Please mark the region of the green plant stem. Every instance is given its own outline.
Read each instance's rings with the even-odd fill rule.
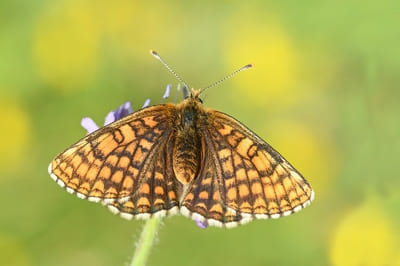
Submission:
[[[161,221],[161,218],[151,218],[146,221],[146,222],[144,226],[138,242],[137,241],[136,249],[134,255],[130,264],[130,266],[143,266],[145,265],[155,238]]]

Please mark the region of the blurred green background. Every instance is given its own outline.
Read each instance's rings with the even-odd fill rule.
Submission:
[[[155,49],[194,88],[204,87],[247,63],[254,63],[255,67],[208,91],[203,97],[206,106],[231,114],[259,134],[284,155],[309,180],[317,195],[311,206],[294,215],[276,220],[259,220],[231,230],[214,228],[200,229],[189,219],[179,216],[165,219],[150,257],[148,265],[400,265],[400,169],[399,165],[400,137],[400,5],[398,1],[253,1],[249,4],[242,1],[161,1],[99,0],[21,1],[1,0],[0,7],[0,199],[2,206],[0,222],[0,265],[126,265],[132,254],[144,221],[125,221],[100,205],[81,200],[67,193],[51,180],[46,168],[55,155],[86,134],[79,124],[82,117],[90,116],[101,125],[106,113],[130,99],[137,110],[148,97],[154,105],[159,102],[167,84],[177,85],[177,81],[162,65],[149,55],[149,49]]]

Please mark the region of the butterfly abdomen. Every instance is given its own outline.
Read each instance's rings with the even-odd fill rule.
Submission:
[[[188,184],[194,179],[198,172],[201,161],[201,139],[198,134],[197,125],[199,117],[198,116],[202,114],[198,110],[202,108],[192,99],[188,99],[181,104],[183,105],[177,106],[180,114],[177,123],[178,125],[176,129],[175,142],[174,148],[172,156],[174,173],[177,180],[182,184]]]
[[[185,131],[183,132],[178,132],[175,140],[175,144],[172,157],[173,159],[173,167],[175,176],[179,182],[183,184],[187,184],[191,182],[197,174],[199,167],[200,163],[200,159],[201,143],[198,137],[194,132]]]

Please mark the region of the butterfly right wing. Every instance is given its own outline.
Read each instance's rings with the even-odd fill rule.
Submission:
[[[170,134],[176,111],[175,105],[169,104],[163,104],[149,107],[129,115],[90,134],[57,156],[49,166],[49,172],[52,178],[62,187],[81,198],[86,198],[91,201],[102,201],[107,204],[116,201],[127,201],[131,195],[141,187],[145,174],[153,162],[153,158],[162,144],[166,142]]]
[[[216,111],[210,111],[206,125],[202,127],[204,161],[201,170],[184,199],[181,208],[182,214],[202,223],[220,227],[232,227],[249,222],[255,218],[259,219],[276,218],[288,215],[301,209],[309,204],[313,199],[314,193],[307,181],[276,151],[268,144],[234,118]]]

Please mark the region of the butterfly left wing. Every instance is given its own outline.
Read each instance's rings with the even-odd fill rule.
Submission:
[[[49,166],[49,172],[52,178],[69,192],[75,194],[81,198],[86,198],[91,201],[102,201],[107,204],[117,200],[122,202],[128,200],[131,194],[138,190],[144,181],[144,175],[154,162],[153,158],[159,149],[167,140],[170,134],[172,122],[176,113],[176,107],[170,103],[148,107],[129,115],[90,134],[57,156]]]

